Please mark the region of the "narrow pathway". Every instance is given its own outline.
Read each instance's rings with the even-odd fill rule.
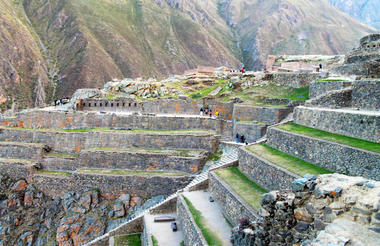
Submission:
[[[203,217],[205,218],[210,229],[215,232],[218,236],[223,242],[223,245],[229,246],[232,245],[230,241],[231,229],[232,229],[227,222],[224,217],[222,213],[222,209],[216,201],[212,202],[209,201],[210,193],[206,191],[195,191],[193,192],[183,192],[184,196],[189,199],[196,209],[200,211]]]
[[[156,239],[159,246],[171,245],[175,246],[179,246],[180,244],[183,240],[183,234],[178,227],[178,231],[174,232],[172,231],[171,226],[171,222],[154,222],[154,218],[160,216],[169,216],[177,218],[176,217],[176,213],[171,213],[169,214],[157,214],[153,215],[149,214],[146,214],[144,219],[145,219],[147,229],[149,234],[153,236]]]

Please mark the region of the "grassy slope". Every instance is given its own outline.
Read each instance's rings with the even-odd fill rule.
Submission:
[[[215,173],[225,182],[254,209],[257,210],[260,208],[261,200],[262,193],[266,193],[266,190],[256,184],[250,180],[235,167],[231,168],[223,169],[215,171]]]
[[[201,231],[204,237],[209,245],[217,246],[221,246],[223,245],[222,241],[215,232],[210,229],[205,218],[202,215],[200,211],[195,208],[188,198],[184,197],[184,199],[197,225]]]
[[[188,174],[180,172],[175,172],[155,171],[143,171],[137,170],[107,169],[101,169],[81,168],[83,169],[78,169],[78,172],[83,173],[93,174],[110,175],[120,175],[124,176],[131,175],[155,176],[170,176],[175,177],[184,176],[188,175]]]
[[[332,133],[312,128],[307,127],[293,123],[287,123],[289,124],[277,126],[278,128],[284,130],[304,135],[312,137],[330,141],[335,142],[362,149],[368,150],[373,152],[380,153],[380,143],[376,143],[363,140],[345,136]]]
[[[115,236],[114,239],[114,245],[117,246],[141,246],[141,234],[129,234],[131,235]]]
[[[304,176],[306,174],[318,175],[321,174],[332,173],[332,172],[298,158],[289,155],[279,151],[265,144],[261,145],[256,144],[258,145],[254,145],[246,147],[248,150],[278,166],[285,168],[287,170],[300,176]]]

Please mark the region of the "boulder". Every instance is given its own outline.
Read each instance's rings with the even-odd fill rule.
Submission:
[[[26,181],[24,180],[20,180],[14,184],[11,188],[11,191],[16,192],[24,191],[26,189],[27,185]]]

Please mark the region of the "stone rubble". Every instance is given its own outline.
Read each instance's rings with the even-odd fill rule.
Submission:
[[[380,182],[370,180],[360,177],[353,177],[337,174],[329,174],[316,177],[308,175],[293,182],[293,189],[286,191],[274,191],[264,194],[259,212],[260,218],[254,222],[245,222],[234,228],[231,239],[235,245],[311,245],[318,246],[327,245],[331,246],[346,245],[378,245],[380,229]]]

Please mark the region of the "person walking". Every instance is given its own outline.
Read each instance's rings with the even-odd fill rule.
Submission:
[[[211,119],[212,115],[212,110],[210,108],[209,112],[209,116]]]
[[[201,107],[200,112],[200,116],[203,116],[203,107]]]
[[[236,143],[239,143],[240,137],[241,136],[237,133],[235,137]]]

